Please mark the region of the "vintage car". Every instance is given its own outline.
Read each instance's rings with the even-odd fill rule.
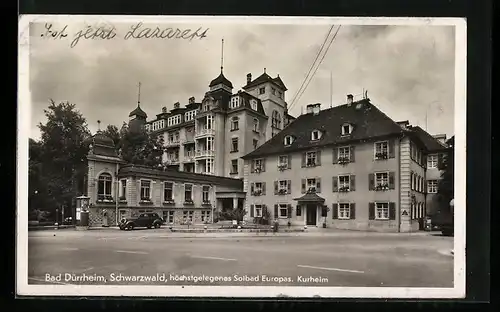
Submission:
[[[124,230],[132,230],[138,227],[145,227],[149,229],[152,228],[160,228],[163,223],[163,221],[157,213],[142,213],[136,218],[125,218],[120,221],[119,229]]]

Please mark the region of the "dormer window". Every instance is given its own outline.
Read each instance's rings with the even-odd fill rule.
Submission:
[[[353,129],[353,126],[350,124],[343,124],[341,129],[342,135],[350,135]]]
[[[239,105],[239,96],[235,96],[231,98],[230,107],[232,109],[237,108]]]
[[[321,137],[321,132],[318,130],[313,130],[311,134],[311,140],[314,141],[319,140]]]
[[[293,142],[293,137],[291,136],[286,136],[284,139],[284,145],[287,146],[291,145]]]
[[[261,87],[260,89],[259,87],[259,94],[264,94],[265,92],[265,87]]]
[[[251,102],[250,101],[252,110],[258,111],[257,110],[257,101],[253,99],[253,101],[252,99]]]

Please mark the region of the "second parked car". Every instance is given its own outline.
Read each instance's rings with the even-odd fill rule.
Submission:
[[[160,228],[163,223],[163,221],[157,213],[142,213],[136,218],[126,218],[121,221],[119,226],[121,230],[132,230],[138,227],[145,227],[149,229],[152,228]]]

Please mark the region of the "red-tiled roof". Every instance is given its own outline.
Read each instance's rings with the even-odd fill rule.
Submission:
[[[352,103],[350,106],[346,104],[320,111],[317,115],[311,113],[305,114],[300,116],[288,126],[276,135],[254,151],[242,157],[244,159],[282,153],[287,153],[314,147],[320,147],[328,145],[341,144],[347,143],[352,141],[365,140],[373,138],[394,135],[400,135],[404,133],[403,129],[395,122],[366,99]],[[353,125],[353,132],[349,135],[343,136],[341,130],[342,125],[347,123]],[[323,133],[320,140],[311,142],[311,134],[313,130],[319,130]],[[284,138],[289,135],[295,139],[290,146],[284,146]]]

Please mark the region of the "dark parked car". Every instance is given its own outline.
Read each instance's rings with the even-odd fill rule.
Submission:
[[[163,221],[157,213],[142,213],[136,218],[128,218],[122,219],[119,226],[121,230],[132,230],[138,227],[145,227],[149,229],[154,227],[155,228],[160,228],[163,223]]]

